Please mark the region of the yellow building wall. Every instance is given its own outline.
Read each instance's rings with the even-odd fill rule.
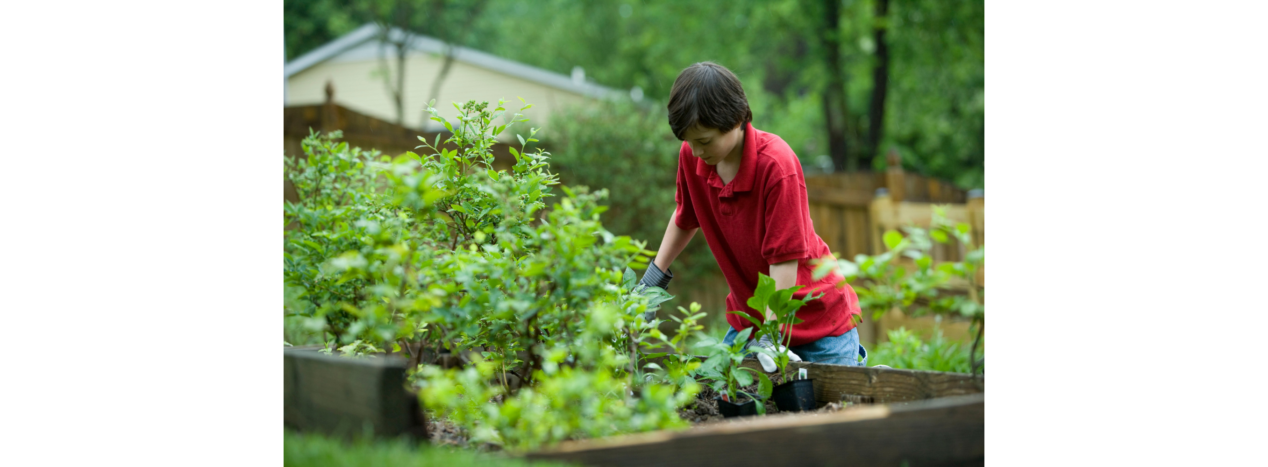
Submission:
[[[523,105],[516,97],[522,97],[534,107],[524,112],[530,119],[528,125],[548,131],[548,116],[560,109],[587,101],[585,96],[461,62],[455,60],[442,84],[437,98],[436,107],[446,119],[453,121],[458,112],[451,103],[471,100],[488,101],[493,109],[499,99],[505,99],[509,115]],[[396,122],[396,111],[380,73],[380,62],[376,60],[354,61],[340,61],[336,58],[314,66],[290,77],[287,82],[286,105],[307,105],[325,103],[325,84],[331,80],[335,91],[334,98],[339,104],[359,112],[392,122]],[[425,103],[444,60],[437,55],[417,52],[406,59],[404,105],[404,126],[419,129],[425,121]],[[498,139],[503,142],[516,141],[515,134],[510,127]],[[395,60],[388,60],[388,71],[395,76]],[[514,130],[527,136],[528,128]]]

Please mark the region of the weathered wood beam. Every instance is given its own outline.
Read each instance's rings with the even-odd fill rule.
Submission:
[[[681,432],[655,432],[593,440],[566,442],[555,448],[529,454],[527,458],[565,461],[597,466],[681,465],[704,466],[837,465],[859,466],[932,465],[981,465],[984,461],[984,395],[978,394],[900,404],[856,408],[828,414],[760,417],[697,428]]]
[[[814,380],[816,399],[820,405],[843,400],[868,403],[900,402],[980,393],[984,393],[984,377],[980,375],[976,377],[967,374],[912,370],[856,367],[815,363],[791,362],[789,366],[789,374],[794,375],[800,368],[807,368],[808,378]],[[760,364],[755,360],[745,359],[742,365],[761,371]]]
[[[812,203],[819,203],[837,206],[865,208],[868,207],[874,195],[869,191],[845,189],[837,187],[806,186],[808,201]]]
[[[325,355],[313,350],[284,349],[284,425],[302,431],[314,431],[348,438],[370,435],[389,438],[404,435],[419,441],[427,440],[425,420],[417,396],[406,390],[406,362],[398,357],[351,358]]]

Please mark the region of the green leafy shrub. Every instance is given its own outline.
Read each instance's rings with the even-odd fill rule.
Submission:
[[[428,408],[448,415],[469,432],[471,441],[496,443],[512,450],[530,449],[565,439],[684,426],[675,408],[691,400],[699,387],[673,365],[643,367],[639,352],[642,343],[660,339],[657,321],[645,322],[641,313],[671,297],[658,289],[635,291],[637,278],[630,266],[645,267],[649,259],[643,243],[609,233],[600,221],[606,190],[561,187],[564,195],[547,210],[545,202],[558,180],[550,171],[549,154],[539,148],[529,153],[523,148],[536,141],[534,128],[510,151],[517,161],[510,171],[492,168],[494,138],[513,123],[527,121],[518,113],[503,122],[505,107],[469,102],[459,107],[457,122],[446,121],[431,107],[433,118],[454,133],[448,140],[423,141],[424,154],[409,153],[353,166],[369,182],[354,186],[360,193],[348,197],[346,210],[323,208],[326,216],[343,215],[323,231],[311,232],[312,223],[301,223],[287,243],[303,254],[288,256],[288,269],[294,262],[335,287],[349,287],[346,293],[321,295],[305,289],[314,317],[340,313],[348,319],[338,333],[329,319],[325,324],[349,355],[373,354],[388,348],[404,350],[418,363],[424,350],[444,348],[471,362],[466,368],[445,371],[426,365],[411,376]],[[378,156],[330,143],[331,160],[356,160]],[[341,242],[317,250],[302,241],[313,237],[338,238]],[[697,328],[689,324],[670,342],[683,341]],[[313,283],[287,277],[289,286],[305,288]],[[312,137],[313,146],[327,147],[320,137]]]
[[[969,350],[970,371],[975,373],[980,364],[974,356],[981,341],[984,329],[984,288],[977,282],[977,274],[984,264],[984,247],[973,244],[970,226],[964,223],[952,223],[945,217],[944,208],[934,207],[930,229],[908,227],[906,236],[892,230],[885,233],[882,240],[889,250],[876,256],[857,255],[854,261],[826,258],[819,260],[813,276],[818,279],[834,270],[852,284],[859,298],[860,307],[865,311],[871,311],[874,320],[891,310],[898,309],[916,316],[932,313],[945,315],[954,314],[970,319],[977,335]],[[962,249],[964,260],[943,262],[935,266],[929,253],[934,242],[948,244],[954,238]]]
[[[374,189],[376,176],[369,164],[381,156],[376,152],[360,150],[334,140],[341,134],[335,132],[329,135],[312,134],[302,142],[304,157],[286,158],[285,163],[285,176],[294,186],[299,196],[298,203],[284,203],[284,275],[287,291],[287,314],[288,326],[319,332],[328,331],[338,340],[354,340],[360,329],[351,329],[355,319],[346,307],[358,308],[365,299],[368,282],[359,280],[342,280],[330,270],[330,261],[340,254],[359,247],[364,230],[359,224],[370,218],[383,216],[383,210]]]
[[[901,327],[887,332],[890,341],[877,345],[869,354],[869,365],[885,365],[895,368],[964,373],[971,372],[969,349],[961,343],[946,340],[940,328],[935,328],[932,338],[927,341],[923,340],[916,334]]]

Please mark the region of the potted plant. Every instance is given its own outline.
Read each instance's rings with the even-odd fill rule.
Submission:
[[[727,312],[743,317],[753,323],[754,327],[745,330],[757,329],[757,336],[769,336],[775,344],[774,350],[758,346],[751,350],[771,357],[785,381],[772,389],[771,397],[781,411],[800,411],[813,410],[815,406],[813,380],[809,379],[791,380],[787,372],[789,360],[786,351],[791,340],[791,333],[782,333],[780,329],[787,328],[804,321],[796,317],[796,311],[810,301],[822,297],[808,294],[802,299],[794,299],[792,295],[804,286],[796,286],[777,291],[774,279],[764,274],[759,274],[759,284],[753,296],[746,303],[755,310],[763,311],[769,308],[775,316],[774,320],[758,320],[746,313],[733,311]]]
[[[720,413],[727,418],[751,415],[765,415],[765,407],[762,401],[770,396],[772,388],[772,382],[765,374],[741,365],[745,355],[745,347],[752,328],[740,332],[734,342],[728,345],[712,337],[705,337],[696,346],[706,348],[709,356],[695,372],[698,378],[712,381],[711,388],[723,395],[715,399]],[[758,380],[758,394],[751,394],[738,388],[753,384],[755,374]],[[741,401],[740,395],[748,398],[747,402]]]

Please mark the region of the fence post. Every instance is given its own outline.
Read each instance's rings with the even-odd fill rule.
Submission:
[[[334,91],[333,82],[328,80],[324,89],[326,98],[321,114],[321,129],[322,133],[327,134],[338,129],[336,110],[336,106],[333,100]]]
[[[905,176],[901,162],[901,156],[896,149],[891,148],[886,155],[887,162],[886,181],[886,185],[890,196],[893,202],[902,202],[905,198]]]
[[[966,206],[967,215],[971,229],[973,241],[977,247],[983,247],[985,234],[984,207],[984,189],[975,189],[968,192]],[[984,286],[984,266],[977,271],[976,280],[978,284]]]
[[[890,192],[885,188],[878,188],[869,206],[871,249],[868,255],[877,255],[883,253],[886,249],[883,243],[883,236],[886,230],[894,224],[894,208],[895,202]]]
[[[972,231],[973,240],[976,246],[984,246],[984,189],[974,189],[968,191],[966,206],[967,215]]]

